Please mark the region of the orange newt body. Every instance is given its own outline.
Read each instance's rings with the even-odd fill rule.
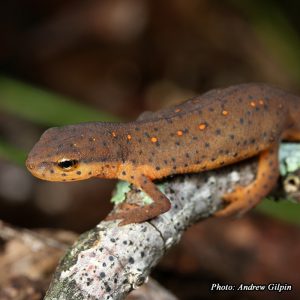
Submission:
[[[142,207],[135,208],[112,215],[108,219],[124,219],[123,224],[146,221],[170,209],[170,203],[166,196],[158,190],[152,180],[158,179],[175,174],[197,172],[214,169],[243,160],[256,155],[260,156],[257,176],[255,181],[246,187],[238,187],[234,192],[224,195],[224,200],[230,204],[216,214],[221,216],[247,210],[257,204],[261,198],[267,195],[276,183],[278,176],[278,145],[282,139],[300,140],[300,98],[279,89],[262,84],[244,84],[222,89],[216,89],[174,107],[167,108],[154,113],[146,112],[137,121],[129,123],[85,123],[50,129],[45,132],[30,153],[26,163],[29,170],[39,178],[52,181],[70,181],[86,179],[91,177],[114,178],[126,180],[145,191],[153,200],[152,204]]]

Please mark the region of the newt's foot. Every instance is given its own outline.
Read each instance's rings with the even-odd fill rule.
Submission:
[[[122,208],[119,212],[113,213],[105,218],[106,221],[121,219],[123,219],[123,221],[118,225],[121,226],[133,223],[139,223],[152,219],[165,212],[169,210],[170,206],[162,208],[153,203],[153,204],[146,205],[142,207],[134,207],[128,208],[130,207]]]
[[[264,195],[256,194],[258,193],[253,193],[253,187],[250,183],[250,185],[245,187],[238,186],[233,192],[223,195],[223,202],[228,203],[226,207],[214,213],[214,216],[219,217],[225,217],[233,215],[237,215],[240,216],[256,206]]]

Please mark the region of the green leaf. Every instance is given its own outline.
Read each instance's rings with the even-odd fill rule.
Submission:
[[[296,203],[286,200],[279,201],[277,202],[270,199],[265,199],[267,200],[262,201],[260,205],[256,208],[260,211],[266,214],[276,218],[279,219],[292,223],[300,224],[300,204]]]
[[[26,155],[25,151],[23,151],[12,146],[0,139],[0,158],[11,161],[22,166],[24,166],[25,158],[26,160]]]
[[[71,124],[90,121],[118,121],[117,118],[109,114],[97,111],[84,105],[74,102],[63,96],[46,91],[20,82],[15,80],[9,79],[4,77],[0,77],[0,110],[13,114],[25,119],[47,126],[55,126]]]

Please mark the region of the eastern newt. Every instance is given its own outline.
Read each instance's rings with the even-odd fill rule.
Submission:
[[[32,174],[42,179],[52,181],[71,181],[87,179],[92,177],[109,178],[118,178],[129,182],[146,192],[153,200],[152,204],[129,209],[110,215],[107,219],[123,219],[122,225],[151,219],[170,209],[170,201],[156,186],[152,181],[176,174],[201,172],[222,167],[255,156],[259,156],[259,161],[256,179],[246,187],[239,186],[233,192],[223,195],[227,205],[216,213],[217,216],[225,216],[240,212],[244,212],[255,206],[261,199],[269,193],[276,184],[279,175],[278,166],[278,147],[281,140],[300,141],[300,98],[279,89],[262,84],[242,84],[222,89],[216,89],[188,100],[181,104],[155,112],[147,112],[134,122],[128,123],[110,123],[94,122],[47,129],[28,156],[26,164]]]

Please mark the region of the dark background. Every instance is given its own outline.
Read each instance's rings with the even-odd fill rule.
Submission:
[[[0,218],[17,226],[31,228],[61,228],[82,232],[97,224],[111,209],[109,201],[115,182],[107,180],[92,180],[74,183],[49,183],[33,178],[24,167],[25,156],[44,130],[52,126],[94,120],[134,120],[143,110],[153,110],[182,101],[193,95],[201,93],[213,88],[246,82],[268,82],[299,94],[300,70],[300,24],[299,13],[300,5],[298,1],[284,1],[192,0],[188,1],[176,0],[119,0],[87,1],[61,0],[25,0],[0,1],[0,214]],[[278,208],[276,214],[288,221],[284,222],[271,216],[266,203],[267,215],[257,212],[251,214],[243,221],[209,222],[198,230],[206,232],[199,235],[189,232],[191,240],[213,248],[221,233],[216,228],[229,228],[226,222],[236,222],[237,226],[250,226],[263,241],[270,239],[268,231],[277,232],[269,242],[275,249],[281,242],[285,246],[282,257],[286,256],[292,235],[299,236],[299,227],[289,221],[289,209]],[[228,275],[229,269],[223,267],[220,273],[214,265],[216,258],[211,258],[211,265],[198,261],[199,266],[194,269],[195,260],[184,256],[186,249],[179,254],[175,250],[176,261],[181,254],[185,263],[176,268],[166,261],[156,275],[163,281],[167,278],[170,288],[175,290],[179,282],[183,282],[183,292],[177,291],[181,299],[199,299],[198,290],[207,289],[207,282],[214,280],[239,280],[239,272]],[[273,277],[267,274],[275,272],[268,267],[265,276],[246,277],[250,280],[267,281]],[[222,245],[218,245],[220,253],[233,242],[224,240]],[[186,241],[179,248],[188,249],[191,241]],[[258,248],[258,253],[266,256],[268,250]],[[220,296],[235,299],[240,296],[227,294]],[[247,258],[237,257],[239,264],[244,264]],[[235,254],[233,252],[229,259],[233,263]],[[290,279],[298,286],[300,282],[295,279]],[[295,239],[293,247],[300,247]],[[283,235],[289,242],[282,242]],[[295,262],[299,267],[299,255]],[[294,273],[296,265],[289,271]],[[195,291],[191,295],[185,291]]]

